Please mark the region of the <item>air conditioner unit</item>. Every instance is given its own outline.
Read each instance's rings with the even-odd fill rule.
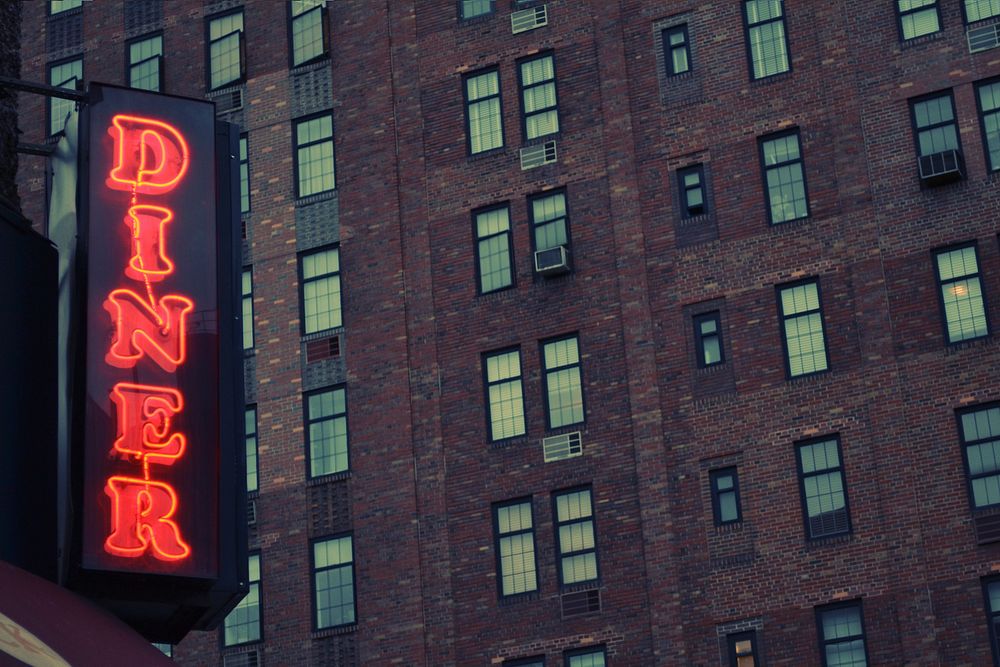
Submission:
[[[541,144],[525,147],[520,150],[520,155],[521,169],[525,170],[556,162],[557,156],[556,142],[553,140]]]
[[[536,251],[534,255],[535,267],[535,271],[539,274],[547,276],[561,274],[570,271],[569,251],[565,246],[561,245],[552,248]]]
[[[215,104],[215,112],[216,116],[240,110],[243,106],[243,99],[242,88],[237,88],[220,94],[213,95],[212,98]]]
[[[956,149],[951,149],[918,157],[919,172],[921,180],[926,185],[939,185],[955,181],[964,178],[965,167],[961,152]]]
[[[968,45],[970,53],[975,53],[995,48],[1000,46],[1000,24],[993,24],[986,26],[968,29],[967,34]]]
[[[582,455],[582,440],[580,432],[572,432],[543,438],[541,442],[543,450],[543,459],[545,463],[571,458]]]
[[[548,23],[547,9],[545,5],[541,5],[523,10],[512,12],[511,19],[512,34],[528,31],[547,25]]]

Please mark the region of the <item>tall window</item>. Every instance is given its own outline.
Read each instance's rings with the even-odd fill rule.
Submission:
[[[760,663],[759,651],[756,645],[757,642],[756,631],[749,631],[727,635],[727,642],[729,651],[729,667],[757,667]]]
[[[328,248],[301,256],[301,269],[303,328],[303,334],[311,334],[336,328],[342,326],[341,285],[339,259],[339,248]]]
[[[1000,505],[1000,406],[992,405],[963,411],[958,414],[960,435],[964,451],[969,483],[969,489],[974,510]]]
[[[49,0],[49,13],[54,15],[55,14],[77,8],[82,6],[83,0]]]
[[[571,651],[564,654],[564,661],[565,667],[606,667],[606,655],[604,647],[594,649],[587,649]]]
[[[697,364],[699,368],[704,368],[724,363],[724,356],[721,335],[721,320],[719,311],[714,311],[693,316]]]
[[[525,434],[524,408],[519,349],[514,349],[485,355],[483,363],[486,382],[488,413],[487,417],[490,429],[490,439],[496,441]]]
[[[768,207],[768,213],[771,224],[775,224],[808,217],[809,213],[806,184],[802,157],[800,147],[798,129],[776,135],[771,135],[760,140],[761,159],[764,167],[765,189]]]
[[[246,457],[247,491],[252,492],[257,491],[259,487],[258,482],[258,455],[257,432],[257,410],[256,406],[248,406],[245,410],[245,443]]]
[[[759,79],[781,73],[789,70],[788,46],[785,31],[783,11],[783,0],[744,0],[743,5],[752,78]]]
[[[818,607],[816,611],[820,642],[820,650],[824,667],[864,667],[868,665],[862,610],[860,600],[852,602]]]
[[[742,520],[738,478],[736,466],[722,469],[710,471],[710,482],[714,522],[716,526],[738,523]]]
[[[508,205],[473,213],[475,226],[479,291],[483,294],[512,286],[514,281],[511,234]]]
[[[582,387],[578,338],[573,336],[543,343],[542,349],[548,423],[549,429],[584,422],[583,392]]]
[[[780,313],[783,332],[783,339],[788,375],[794,377],[826,371],[829,364],[827,353],[818,284],[815,280],[778,288]]]
[[[332,114],[327,113],[311,118],[295,121],[295,142],[297,185],[297,197],[303,197],[332,190],[336,188],[335,169],[333,122]]]
[[[501,598],[537,590],[537,582],[533,520],[531,498],[494,505],[494,514],[498,571],[498,580]]]
[[[1000,171],[1000,79],[976,85],[976,89],[981,128],[983,136],[988,167],[992,171]]]
[[[554,193],[534,196],[529,201],[529,207],[535,250],[540,251],[563,245],[569,246],[569,225],[565,191],[560,191]]]
[[[290,4],[291,24],[291,57],[293,67],[315,60],[325,55],[326,51],[325,36],[325,10],[326,0],[291,0]]]
[[[346,390],[342,387],[306,393],[306,435],[309,463],[309,475],[313,478],[345,471],[349,468],[349,458],[346,404]]]
[[[966,22],[969,23],[1000,15],[1000,0],[964,0],[964,9]]]
[[[519,67],[522,101],[522,116],[525,141],[559,132],[558,104],[554,68],[554,59],[551,53],[520,62]]]
[[[820,440],[801,443],[796,446],[807,537],[811,539],[821,538],[851,532],[851,528],[845,484],[841,460],[839,440],[834,436]]]
[[[208,26],[209,55],[208,60],[208,71],[209,89],[214,90],[242,80],[245,76],[245,49],[243,11],[239,11],[209,19]]]
[[[598,576],[597,552],[591,490],[587,488],[560,493],[554,496],[556,524],[557,549],[559,561],[560,582],[563,586],[597,580]]]
[[[708,213],[705,191],[704,169],[702,165],[695,165],[677,170],[678,186],[681,202],[681,210],[682,218],[691,218]]]
[[[49,84],[53,86],[75,90],[78,82],[83,79],[83,61],[81,57],[49,66]],[[75,101],[56,97],[48,97],[49,109],[49,134],[55,134],[63,130],[67,116],[75,107]]]
[[[995,665],[1000,653],[1000,579],[994,577],[983,580],[983,590],[985,598],[988,623],[988,629]]]
[[[223,624],[223,646],[230,646],[254,642],[261,640],[261,613],[260,586],[261,574],[259,553],[250,553],[248,559],[249,583],[249,589],[246,596],[225,618]]]
[[[313,560],[314,618],[315,628],[320,629],[348,625],[356,622],[356,605],[354,579],[354,564],[352,536],[347,535],[313,542]]]
[[[243,350],[251,350],[254,346],[254,322],[252,276],[252,269],[248,267],[242,270],[242,316],[243,338]]]
[[[953,149],[960,149],[957,124],[950,90],[942,94],[937,94],[932,97],[911,101],[911,107],[917,142],[918,153],[921,157]]]
[[[691,61],[688,32],[686,24],[668,28],[662,31],[662,39],[665,57],[666,70],[669,75],[675,75],[688,72],[691,68]]]
[[[499,74],[497,69],[470,75],[464,79],[464,87],[468,136],[468,148],[471,155],[502,147],[504,143],[501,110]]]
[[[978,266],[976,245],[972,245],[938,252],[935,255],[935,264],[940,290],[946,336],[949,344],[987,336],[989,331],[984,298],[982,290]]]
[[[128,51],[128,78],[130,87],[153,91],[160,91],[162,87],[162,61],[163,51],[161,34],[152,36],[144,37],[129,42],[127,47]]]
[[[903,40],[907,40],[937,32],[941,29],[939,12],[937,0],[897,0],[897,10],[901,35]]]
[[[459,10],[461,18],[466,19],[490,13],[493,11],[494,0],[459,0]]]
[[[248,157],[248,138],[246,134],[240,136],[239,149],[240,179],[240,208],[241,214],[247,214],[250,210],[249,164]]]

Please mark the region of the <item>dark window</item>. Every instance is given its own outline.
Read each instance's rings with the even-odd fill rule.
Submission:
[[[806,183],[798,130],[793,130],[782,134],[765,137],[760,140],[760,149],[764,172],[765,188],[770,224],[775,224],[808,217],[809,211]]]
[[[846,487],[841,460],[839,439],[835,436],[802,443],[796,446],[799,476],[807,537],[814,539],[852,532],[851,528]]]
[[[312,546],[313,567],[314,617],[315,628],[320,629],[348,625],[356,623],[356,605],[354,579],[354,564],[352,536],[347,535],[314,542]]]
[[[980,121],[988,167],[992,171],[1000,171],[1000,80],[978,84],[976,88],[978,108],[980,115]],[[1000,0],[996,0],[998,6],[1000,6]]]
[[[757,642],[756,631],[750,631],[727,635],[728,650],[729,656],[729,667],[756,667],[761,664]]]
[[[866,667],[868,664],[861,601],[849,602],[816,608],[818,630],[823,667]]]
[[[783,11],[783,0],[744,0],[743,5],[752,79],[761,79],[790,70]]]
[[[584,422],[584,407],[578,338],[574,335],[556,340],[544,342],[542,346],[548,427],[552,429]]]
[[[483,294],[509,287],[514,283],[512,248],[509,208],[506,204],[502,206],[475,212],[474,219],[478,271],[477,274],[479,290]]]
[[[339,248],[328,248],[300,256],[302,294],[303,334],[309,334],[329,330],[342,326],[341,287],[339,260]]]
[[[554,496],[556,527],[557,551],[561,585],[569,585],[598,580],[598,570],[596,534],[594,525],[592,497],[591,489],[587,488],[558,493]]]
[[[494,0],[459,0],[459,11],[461,19],[466,19],[494,12]]]
[[[564,191],[557,192],[534,196],[529,199],[529,212],[532,225],[534,246],[536,251],[540,251],[561,246],[569,247],[569,222],[566,204],[566,196]]]
[[[239,11],[208,19],[208,39],[209,45],[208,70],[209,90],[214,90],[243,80],[245,76],[245,49],[243,11]]]
[[[332,114],[324,114],[311,118],[295,121],[295,140],[297,187],[297,196],[301,197],[334,190],[336,186],[335,171],[333,120]]]
[[[163,653],[167,657],[173,658],[173,645],[168,643],[161,643],[153,642],[153,646]]]
[[[678,185],[681,201],[681,212],[683,218],[690,218],[708,213],[707,203],[705,193],[705,182],[703,166],[699,164],[677,170]]]
[[[72,90],[76,90],[83,77],[83,61],[81,57],[63,62],[49,65],[49,84],[53,86]],[[63,130],[67,116],[76,106],[76,102],[72,100],[54,97],[48,97],[49,113],[49,134],[55,134]]]
[[[778,299],[788,377],[794,377],[826,371],[829,365],[825,340],[818,281],[811,280],[791,285],[778,287]]]
[[[553,54],[548,54],[519,62],[519,72],[522,100],[522,119],[525,141],[547,135],[557,133],[559,129],[558,104],[556,89]]]
[[[154,35],[130,41],[127,46],[128,60],[128,79],[130,87],[140,89],[159,92],[162,88],[162,61],[163,55],[162,36]]]
[[[497,69],[468,75],[464,80],[464,88],[468,137],[468,148],[471,155],[502,147],[504,143],[502,121],[499,75]]]
[[[345,387],[339,387],[309,393],[305,395],[306,421],[306,442],[309,464],[309,476],[313,478],[345,471],[349,469],[349,453]]]
[[[958,415],[960,436],[964,452],[969,484],[969,490],[974,510],[1000,505],[1000,406],[992,405],[961,411]]]
[[[994,665],[1000,665],[1000,578],[991,577],[983,580],[983,590],[985,599],[988,629],[994,662]]]
[[[964,11],[966,23],[970,23],[996,16],[1000,16],[1000,0],[964,0]]]
[[[942,152],[948,150],[960,150],[960,144],[951,91],[929,97],[911,101],[911,107],[916,136],[918,155],[922,157]]]
[[[565,667],[607,667],[605,648],[602,647],[596,648],[569,651],[564,654],[564,661]]]
[[[979,272],[976,246],[972,245],[935,252],[935,268],[939,284],[945,331],[948,342],[953,343],[987,336],[989,332],[985,303]]]
[[[291,28],[291,57],[293,67],[319,59],[326,54],[325,15],[325,8],[326,0],[291,0],[290,4]]]
[[[82,6],[83,0],[49,0],[49,14],[53,15],[59,13],[74,9]]]
[[[941,29],[940,19],[937,0],[896,0],[901,35],[903,40],[907,40],[937,32]]]
[[[487,407],[487,420],[490,432],[490,440],[496,441],[525,434],[524,405],[522,387],[520,357],[518,348],[488,354],[483,357],[484,374],[486,379]]]
[[[736,466],[722,469],[710,471],[710,480],[714,522],[718,526],[742,522],[738,476]]]
[[[247,214],[250,210],[249,164],[248,155],[248,138],[246,134],[242,134],[240,138],[239,150],[240,178],[240,208],[241,214]]]
[[[259,553],[250,553],[248,559],[249,585],[247,594],[231,612],[224,619],[222,640],[223,646],[231,646],[259,641],[261,637],[261,611],[260,588],[261,573]]]
[[[246,456],[247,492],[253,492],[258,490],[258,456],[257,433],[257,410],[256,406],[248,406],[245,410],[245,444]]]
[[[691,71],[691,60],[687,25],[678,25],[663,30],[662,35],[666,67],[668,75],[676,75]]]
[[[242,306],[243,350],[251,350],[254,346],[254,323],[252,273],[252,269],[248,267],[243,269],[242,274]]]
[[[721,320],[719,311],[715,311],[693,316],[697,362],[698,367],[702,368],[724,363],[724,355],[721,334]]]
[[[537,657],[518,659],[512,661],[506,660],[502,663],[503,667],[545,667],[545,660],[543,656]]]
[[[494,505],[494,513],[499,590],[501,597],[512,596],[537,590],[537,580],[533,520],[531,498]]]

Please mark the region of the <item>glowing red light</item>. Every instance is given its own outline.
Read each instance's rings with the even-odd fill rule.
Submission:
[[[186,141],[178,130],[167,123],[147,118],[120,114],[113,117],[108,133],[114,138],[115,162],[106,182],[108,188],[127,191],[136,194],[165,194],[174,188],[188,170],[189,152]]]
[[[184,408],[184,399],[180,391],[169,388],[118,382],[111,393],[111,398],[117,409],[117,438],[113,447],[122,454],[142,460],[144,464],[155,463],[170,465],[183,455],[186,445],[186,437],[179,433],[171,433],[172,418]]]
[[[105,491],[112,503],[112,531],[105,541],[105,550],[117,556],[138,557],[148,551],[159,560],[175,561],[188,557],[191,552],[190,546],[182,539],[178,525],[172,519],[178,508],[177,495],[173,487],[166,483],[121,476],[112,476],[107,481]]]
[[[166,247],[164,230],[165,226],[173,217],[172,211],[164,207],[147,205],[131,206],[124,221],[131,231],[132,239],[132,256],[125,271],[126,275],[133,280],[157,282],[173,273],[174,265],[166,256]]]
[[[114,289],[108,296],[103,308],[110,314],[115,325],[115,337],[105,359],[108,364],[120,368],[131,368],[145,355],[169,373],[173,371],[186,360],[186,315],[195,308],[193,302],[186,297],[175,295],[165,295],[159,302],[152,306],[131,289]]]

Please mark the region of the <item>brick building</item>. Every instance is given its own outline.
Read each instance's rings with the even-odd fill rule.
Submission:
[[[1000,300],[1000,4],[995,0],[782,1],[598,0],[331,0],[324,4],[254,0],[65,0],[22,4],[22,77],[62,85],[79,78],[215,99],[219,117],[243,127],[245,361],[253,591],[218,633],[193,633],[173,652],[186,665],[947,665],[1000,665],[1000,358],[995,331]],[[44,162],[22,157],[20,193],[26,215],[44,226]],[[59,110],[22,96],[21,127],[31,142],[58,128]]]

